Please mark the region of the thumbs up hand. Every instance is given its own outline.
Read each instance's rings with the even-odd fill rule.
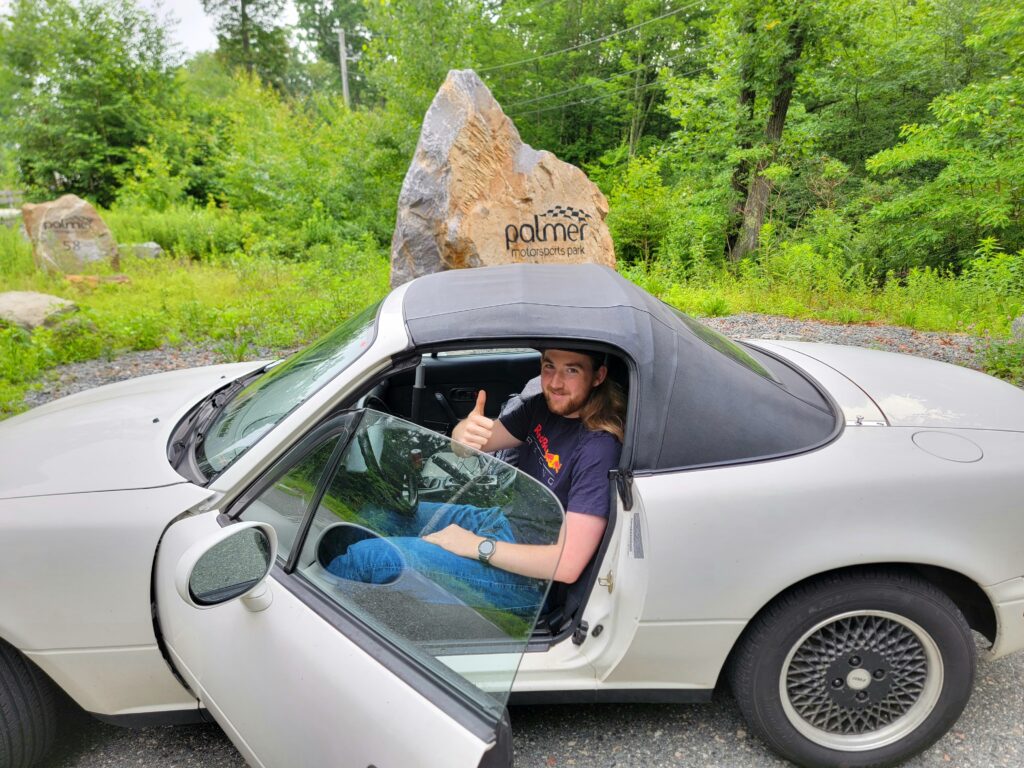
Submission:
[[[484,411],[486,400],[486,392],[481,389],[478,394],[475,406],[468,416],[457,425],[453,431],[452,435],[455,440],[478,450],[484,450],[492,435],[494,421],[484,415]]]

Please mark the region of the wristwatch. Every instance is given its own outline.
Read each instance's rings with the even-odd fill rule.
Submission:
[[[485,564],[489,564],[491,558],[496,550],[496,539],[492,538],[485,538],[478,546],[478,560]]]

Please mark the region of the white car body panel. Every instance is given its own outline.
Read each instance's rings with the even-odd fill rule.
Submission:
[[[923,358],[856,347],[805,342],[770,342],[759,345],[781,353],[787,349],[793,362],[802,367],[808,356],[846,375],[870,396],[893,426],[922,426],[944,428],[1024,431],[1024,411],[1020,389],[1008,383],[971,369]]]
[[[165,527],[180,513],[208,496],[207,490],[183,483],[165,488],[15,499],[3,501],[3,555],[0,559],[0,636],[27,653],[87,711],[109,715],[146,711],[159,703],[165,710],[196,706],[194,700],[178,682],[159,652],[151,616],[150,574],[156,546]],[[125,574],[137,574],[142,578],[126,578]],[[153,459],[167,460],[161,453]]]
[[[1024,613],[1024,576],[986,587],[985,592],[992,601],[994,606],[997,624],[997,636],[995,642],[988,652],[989,659],[996,659],[1024,647],[1024,622],[1020,621]]]
[[[741,626],[781,591],[810,576],[847,566],[875,563],[910,563],[939,566],[960,573],[982,586],[1016,578],[1022,568],[1020,550],[1024,527],[1018,481],[1013,481],[1009,469],[1024,464],[1018,435],[1004,432],[985,432],[985,460],[969,463],[941,459],[918,448],[913,438],[921,429],[850,427],[833,444],[798,456],[743,465],[640,476],[635,479],[636,493],[643,498],[648,520],[651,582],[679,586],[648,592],[638,638],[652,625],[668,628],[660,637],[671,648],[701,647],[706,632],[719,630],[704,625],[709,619]],[[999,631],[1020,638],[1024,617],[1017,616],[1012,626],[1002,626]],[[986,504],[977,504],[977,487],[987,487]],[[723,642],[715,667],[723,662],[731,646]],[[965,536],[964,515],[971,515],[973,536]]]
[[[475,768],[491,745],[477,738],[318,615],[271,576],[266,580],[273,600],[264,610],[252,611],[239,599],[208,609],[196,609],[179,596],[174,579],[180,559],[194,543],[222,530],[213,511],[182,520],[167,530],[156,564],[156,598],[166,642],[175,664],[250,764],[267,768],[292,768],[296,766],[415,766],[422,768]]]
[[[156,643],[145,646],[99,648],[84,650],[26,651],[25,655],[56,682],[80,707],[93,714],[115,717],[179,711],[186,714],[196,712],[199,704],[194,695],[184,687],[174,675]]]
[[[16,496],[54,495],[134,488],[147,488],[186,482],[166,461],[167,445],[172,429],[185,412],[203,397],[236,378],[260,367],[263,363],[241,363],[170,372],[115,383],[66,397],[12,418],[0,424],[0,488],[17,488]]]

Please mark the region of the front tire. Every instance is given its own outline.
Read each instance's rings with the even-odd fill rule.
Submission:
[[[960,716],[970,696],[976,665],[976,652],[971,631],[959,610],[941,590],[909,572],[879,571],[840,574],[796,588],[771,604],[752,622],[732,665],[730,680],[735,697],[748,724],[778,753],[802,766],[863,768],[895,764],[927,748],[942,736]]]
[[[0,768],[30,768],[40,762],[52,748],[55,738],[57,718],[57,696],[52,682],[13,647],[0,640]]]

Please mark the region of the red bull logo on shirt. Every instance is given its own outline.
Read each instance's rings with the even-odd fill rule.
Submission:
[[[537,424],[534,428],[533,432],[543,453],[544,459],[548,467],[557,474],[561,470],[562,466],[560,460],[560,455],[549,452],[549,441],[542,433],[540,424]]]

